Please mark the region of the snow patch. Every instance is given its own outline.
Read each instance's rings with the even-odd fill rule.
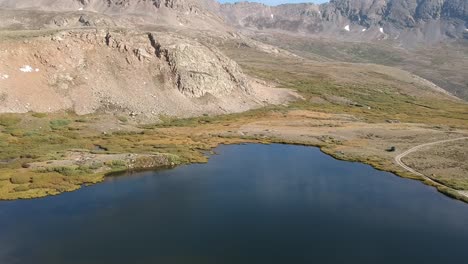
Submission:
[[[344,28],[345,30],[349,32],[350,30],[350,25],[346,25]]]
[[[271,14],[271,18],[273,19],[274,18],[274,14]]]
[[[83,11],[83,7],[81,7],[77,10],[79,11]]]
[[[382,34],[385,34],[384,31],[383,27],[379,27],[381,28],[379,29]]]
[[[29,72],[33,72],[33,68],[29,65],[25,65],[23,66],[19,69],[21,72],[25,72],[25,73]]]
[[[365,28],[361,30],[363,31],[361,32],[364,32],[368,29]]]
[[[0,78],[1,80],[5,80],[9,78],[9,75],[5,74],[0,74]]]
[[[26,73],[37,72],[41,71],[37,68],[34,68],[29,65],[25,65],[20,68],[19,69],[20,71]]]

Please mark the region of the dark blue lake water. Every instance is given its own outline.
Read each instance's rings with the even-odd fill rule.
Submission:
[[[390,173],[378,171],[366,165],[335,160],[315,148],[285,145],[237,145],[219,147],[209,163],[183,166],[170,170],[138,173],[108,178],[107,182],[58,196],[26,201],[0,202],[0,264],[49,264],[78,263],[82,264],[151,263],[390,263],[468,263],[468,204],[453,200],[418,182],[397,177]]]

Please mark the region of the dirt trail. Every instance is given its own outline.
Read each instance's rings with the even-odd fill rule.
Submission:
[[[440,183],[435,181],[429,177],[420,173],[403,163],[401,159],[410,154],[421,149],[421,148],[438,144],[439,144],[467,139],[468,139],[468,137],[460,137],[462,138],[458,138],[433,142],[422,144],[414,147],[396,156],[395,159],[396,163],[408,171],[412,173],[422,177],[427,180],[436,184],[442,184]],[[460,191],[456,190],[462,195],[468,198],[468,191]],[[444,187],[451,188],[447,186],[446,186]]]

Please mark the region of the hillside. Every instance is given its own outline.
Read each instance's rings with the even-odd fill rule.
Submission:
[[[147,122],[157,120],[163,115],[183,117],[240,112],[274,103],[284,103],[296,97],[293,93],[265,86],[245,75],[236,63],[221,53],[210,41],[214,35],[218,38],[233,37],[228,26],[219,23],[221,19],[208,11],[209,7],[202,2],[172,1],[161,2],[157,1],[41,1],[0,1],[0,6],[11,8],[0,10],[1,21],[0,64],[0,112],[15,113],[71,110],[81,115],[99,112],[122,113]],[[206,33],[204,26],[217,24]],[[209,22],[213,18],[217,23]]]
[[[220,10],[230,24],[243,28],[266,30],[277,30],[305,34],[312,34],[331,37],[336,37],[349,40],[364,40],[387,39],[396,41],[406,45],[414,45],[418,43],[436,43],[442,40],[467,38],[468,34],[466,26],[468,22],[468,2],[463,0],[444,0],[440,1],[428,0],[333,0],[328,3],[319,5],[311,4],[286,4],[272,7],[261,4],[246,2],[222,5]]]
[[[389,1],[337,0],[320,5],[310,4],[286,4],[272,7],[261,4],[246,2],[222,5],[220,10],[227,22],[249,36],[263,42],[289,50],[302,56],[316,60],[382,64],[406,70],[427,79],[460,98],[468,101],[468,83],[465,76],[468,68],[468,56],[467,1],[450,0],[440,1],[393,0]]]
[[[245,2],[233,4],[220,4],[214,0],[195,1],[191,0],[153,1],[117,1],[91,0],[87,1],[71,0],[64,1],[48,0],[35,1],[31,0],[18,1],[0,0],[0,28],[8,31],[21,30],[58,30],[84,28],[98,28],[104,31],[110,28],[130,30],[144,34],[152,31],[171,32],[176,35],[181,35],[216,46],[229,39],[244,38],[243,42],[252,42],[246,36],[256,40],[256,47],[270,45],[266,48],[272,51],[278,47],[304,57],[312,59],[381,64],[402,69],[425,78],[458,97],[468,100],[468,84],[464,76],[468,66],[466,49],[468,32],[466,27],[468,19],[466,1],[458,0],[430,1],[402,0],[381,1],[359,0],[336,0],[321,5],[307,4],[286,4],[272,7],[261,4]]]
[[[140,22],[192,25],[198,29],[205,28],[213,29],[223,27],[222,19],[234,26],[245,28],[275,30],[279,30],[304,34],[316,34],[357,40],[390,39],[409,45],[419,42],[436,43],[441,40],[466,38],[468,33],[466,26],[468,22],[468,3],[463,0],[349,0],[333,0],[328,3],[319,5],[311,4],[285,4],[274,7],[256,3],[244,2],[232,4],[220,4],[214,0],[170,0],[166,1],[158,0],[139,1],[125,0],[68,0],[64,1],[50,0],[25,0],[21,1],[9,0],[0,0],[0,8],[17,9],[30,9],[56,11],[86,11],[121,17],[125,16],[130,17]]]
[[[215,0],[62,0],[0,0],[0,199],[34,198],[58,194],[102,181],[111,172],[159,167],[207,161],[206,152],[220,144],[257,143],[287,143],[316,146],[339,159],[363,162],[408,178],[418,179],[457,199],[466,199],[467,169],[460,154],[465,147],[453,144],[445,146],[441,155],[408,155],[402,160],[425,175],[411,174],[395,161],[395,157],[406,149],[432,142],[447,142],[467,135],[467,103],[447,92],[451,91],[461,97],[466,94],[466,41],[463,37],[465,13],[453,10],[458,2],[442,1],[439,6],[427,1],[409,2],[393,1],[335,1],[320,6],[308,4],[271,7],[248,3],[220,5]]]

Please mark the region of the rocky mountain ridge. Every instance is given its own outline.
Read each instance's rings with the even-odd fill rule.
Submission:
[[[44,10],[58,10],[63,11],[80,9],[81,10],[87,10],[99,12],[105,12],[112,13],[112,11],[120,12],[133,12],[137,11],[144,12],[150,12],[155,10],[153,9],[167,8],[182,11],[186,11],[195,12],[208,10],[217,5],[216,1],[210,0],[65,0],[39,0],[35,1],[29,0],[18,1],[12,0],[2,0],[0,3],[0,7],[5,8],[38,8]]]
[[[269,6],[256,3],[244,2],[232,4],[225,4],[220,6],[220,11],[229,23],[241,28],[260,30],[279,30],[304,34],[313,34],[353,39],[391,39],[405,42],[424,41],[435,42],[446,39],[459,39],[468,38],[468,1],[464,0],[333,0],[328,3],[319,5],[313,4],[287,4],[276,6]]]
[[[158,25],[175,27],[192,28],[199,30],[211,30],[220,32],[224,31],[225,26],[222,19],[215,11],[218,10],[218,3],[213,0],[24,0],[20,1],[12,0],[0,0],[0,10],[8,11],[9,13],[43,11],[50,12],[38,14],[37,19],[55,12],[57,16],[66,14],[68,16],[79,13],[86,17],[94,16],[107,17],[107,20],[112,20],[115,25],[124,28],[130,28],[139,27],[142,25]],[[40,21],[35,23],[37,25],[45,24]],[[99,26],[97,23],[90,26]],[[21,19],[21,15],[15,16]],[[22,20],[19,24],[24,23]]]
[[[0,8],[20,9],[24,8],[55,11],[83,11],[94,12],[114,16],[132,16],[137,23],[158,23],[174,25],[192,26],[198,29],[214,29],[225,26],[223,20],[232,26],[244,29],[263,30],[278,30],[301,34],[325,36],[359,40],[389,39],[407,43],[424,41],[433,43],[446,39],[459,39],[468,38],[468,0],[335,0],[319,5],[310,3],[304,4],[287,4],[272,6],[251,2],[242,2],[231,4],[220,4],[214,0],[68,0],[64,1],[52,0],[0,0]]]
[[[190,116],[239,112],[270,104],[281,104],[298,97],[292,92],[269,87],[244,74],[238,64],[220,51],[223,42],[231,43],[232,48],[241,52],[243,47],[259,50],[274,56],[287,56],[294,59],[299,57],[280,49],[248,38],[236,32],[236,27],[246,31],[277,30],[309,35],[356,36],[361,40],[364,33],[369,38],[390,37],[392,27],[375,14],[385,13],[381,7],[384,0],[375,0],[371,6],[367,0],[338,0],[325,5],[302,4],[273,7],[252,3],[220,4],[214,0],[98,0],[0,0],[0,32],[2,39],[0,43],[0,112],[18,113],[72,110],[79,114],[86,114],[98,112],[122,112],[150,119],[163,115],[180,116]],[[349,6],[343,3],[363,3],[357,7]],[[369,12],[356,11],[358,7]],[[461,21],[458,14],[454,21]]]
[[[262,4],[250,2],[241,2],[233,4],[220,4],[214,0],[69,0],[65,1],[51,0],[0,0],[0,8],[31,8],[43,10],[64,11],[87,11],[116,16],[137,16],[147,22],[177,25],[192,25],[197,28],[211,29],[222,26],[223,20],[231,25],[246,29],[265,30],[279,30],[305,34],[310,34],[353,39],[392,39],[410,43],[415,41],[436,42],[441,40],[454,38],[459,39],[468,38],[468,0],[333,0],[328,3],[318,5],[310,3],[306,4],[285,4],[277,6],[269,6]]]

